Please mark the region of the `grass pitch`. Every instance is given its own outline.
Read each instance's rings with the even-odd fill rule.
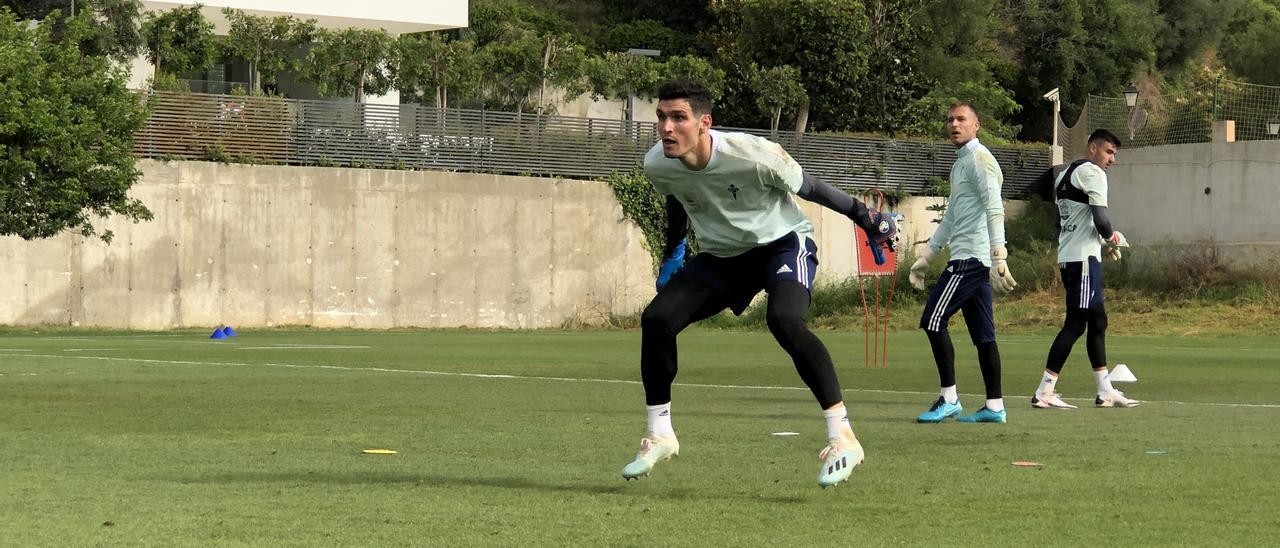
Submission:
[[[623,482],[618,471],[633,455],[645,424],[638,370],[639,331],[570,332],[404,332],[248,331],[229,341],[210,341],[197,333],[4,332],[0,337],[0,538],[10,545],[919,545],[1264,545],[1280,530],[1280,398],[1280,344],[1274,338],[1110,337],[1112,361],[1128,363],[1141,381],[1123,389],[1148,403],[1136,409],[1092,409],[1093,380],[1079,344],[1058,386],[1081,410],[1032,410],[1027,402],[1038,381],[1052,333],[1001,335],[1008,425],[916,424],[911,421],[936,395],[936,376],[924,336],[916,332],[894,333],[889,369],[865,369],[862,333],[820,332],[836,359],[854,426],[869,455],[850,482],[826,491],[816,487],[816,454],[826,440],[820,411],[768,333],[694,330],[681,336],[681,367],[672,410],[683,453],[640,482]],[[959,385],[969,411],[982,403],[976,360],[964,334],[956,333]],[[367,448],[395,449],[396,455],[363,455]],[[1011,467],[1017,459],[1041,462],[1044,467]]]

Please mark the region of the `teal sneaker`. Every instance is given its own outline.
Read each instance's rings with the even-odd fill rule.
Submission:
[[[865,453],[859,442],[854,437],[851,441],[840,438],[830,438],[828,446],[820,452],[819,459],[822,463],[818,474],[818,483],[822,488],[833,487],[848,479],[856,466],[862,463],[865,457]]]
[[[958,417],[962,410],[962,406],[958,400],[954,403],[948,403],[940,396],[932,405],[929,410],[919,415],[915,420],[920,423],[940,423],[949,418]]]
[[[959,417],[956,421],[966,423],[977,423],[981,422],[992,423],[1006,423],[1006,410],[993,411],[984,406],[976,412],[970,415]]]
[[[661,437],[651,432],[641,439],[641,447],[636,456],[635,460],[627,465],[622,470],[622,476],[627,480],[648,476],[657,462],[669,460],[679,454],[679,444],[676,438]]]

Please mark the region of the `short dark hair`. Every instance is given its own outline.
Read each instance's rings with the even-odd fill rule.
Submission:
[[[1101,141],[1109,143],[1113,145],[1117,148],[1121,148],[1122,144],[1119,138],[1111,132],[1105,129],[1096,129],[1089,137],[1087,143],[1090,144]]]
[[[974,114],[975,119],[980,121],[980,114],[977,108],[971,103],[967,101],[956,101],[948,108],[948,112],[957,108],[965,107],[970,109]]]
[[[711,114],[713,106],[709,91],[702,84],[689,80],[681,79],[667,81],[660,84],[658,88],[658,97],[659,101],[679,99],[686,99],[694,113],[699,115],[706,114]]]

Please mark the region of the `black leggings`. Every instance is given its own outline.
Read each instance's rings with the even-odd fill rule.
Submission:
[[[725,300],[714,288],[694,276],[684,275],[673,278],[644,310],[642,318],[641,372],[648,406],[671,402],[671,386],[678,371],[676,337],[685,328],[695,322],[711,316],[726,308]],[[771,333],[792,359],[797,371],[824,410],[841,402],[840,388],[831,358],[825,346],[808,328],[805,320],[810,304],[810,292],[798,282],[784,281],[768,289],[767,323]]]
[[[983,378],[985,391],[987,399],[1002,399],[1001,368],[1001,362],[998,347],[995,341],[975,343],[981,373]],[[945,328],[939,331],[925,331],[929,340],[939,374],[940,386],[944,388],[956,385],[955,374],[955,352],[948,332]]]
[[[1061,372],[1071,352],[1073,346],[1079,337],[1087,332],[1086,347],[1090,363],[1094,369],[1107,367],[1105,344],[1105,334],[1107,327],[1107,315],[1103,306],[1087,309],[1069,307],[1064,324],[1051,346],[1047,361],[1046,368],[1056,374]]]

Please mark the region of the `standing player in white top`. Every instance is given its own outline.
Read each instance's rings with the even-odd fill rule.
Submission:
[[[623,467],[622,474],[627,480],[648,475],[656,463],[676,455],[680,449],[671,421],[671,387],[677,372],[677,334],[691,324],[729,308],[739,315],[762,289],[768,293],[767,322],[770,332],[793,360],[794,366],[821,406],[827,423],[828,445],[820,454],[819,484],[825,488],[845,480],[865,455],[850,426],[831,357],[822,342],[807,327],[806,320],[817,263],[812,224],[792,198],[792,193],[842,213],[868,231],[871,247],[892,246],[897,228],[891,216],[881,214],[807,173],[778,144],[753,135],[712,131],[711,99],[704,86],[684,80],[663,83],[658,89],[657,130],[661,141],[645,155],[644,171],[658,193],[666,198],[667,234],[657,294],[642,314],[641,370],[648,413],[648,432],[634,461]],[[698,238],[701,252],[684,265],[685,239],[690,223]],[[737,455],[718,459],[722,466],[737,466]]]
[[[1086,350],[1094,371],[1097,387],[1095,403],[1098,407],[1132,407],[1142,402],[1128,398],[1111,385],[1105,350],[1105,337],[1107,318],[1103,302],[1101,260],[1104,255],[1113,261],[1121,257],[1120,246],[1128,245],[1121,233],[1113,229],[1107,213],[1108,182],[1105,171],[1113,162],[1121,141],[1106,129],[1098,129],[1088,139],[1086,158],[1074,162],[1060,174],[1056,181],[1055,191],[1060,223],[1058,259],[1061,276],[1066,295],[1066,319],[1051,347],[1042,381],[1031,401],[1033,408],[1070,409],[1076,408],[1062,400],[1056,389],[1058,377],[1076,341],[1087,332]]]
[[[1006,292],[1017,286],[1008,269],[1005,243],[1003,203],[1001,197],[1002,173],[994,155],[976,139],[980,124],[978,112],[971,104],[962,102],[953,105],[946,116],[949,139],[956,148],[957,158],[950,173],[951,192],[942,221],[911,269],[910,282],[919,289],[924,289],[924,274],[932,257],[945,246],[950,247],[950,260],[931,292],[919,323],[928,337],[939,374],[941,389],[940,397],[915,420],[922,423],[939,423],[953,416],[962,422],[1005,423],[1006,417],[1002,396],[999,350],[996,344],[992,297],[993,288]],[[962,309],[971,340],[976,348],[986,394],[986,404],[975,413],[962,417],[955,379],[955,354],[947,328],[950,317]]]

